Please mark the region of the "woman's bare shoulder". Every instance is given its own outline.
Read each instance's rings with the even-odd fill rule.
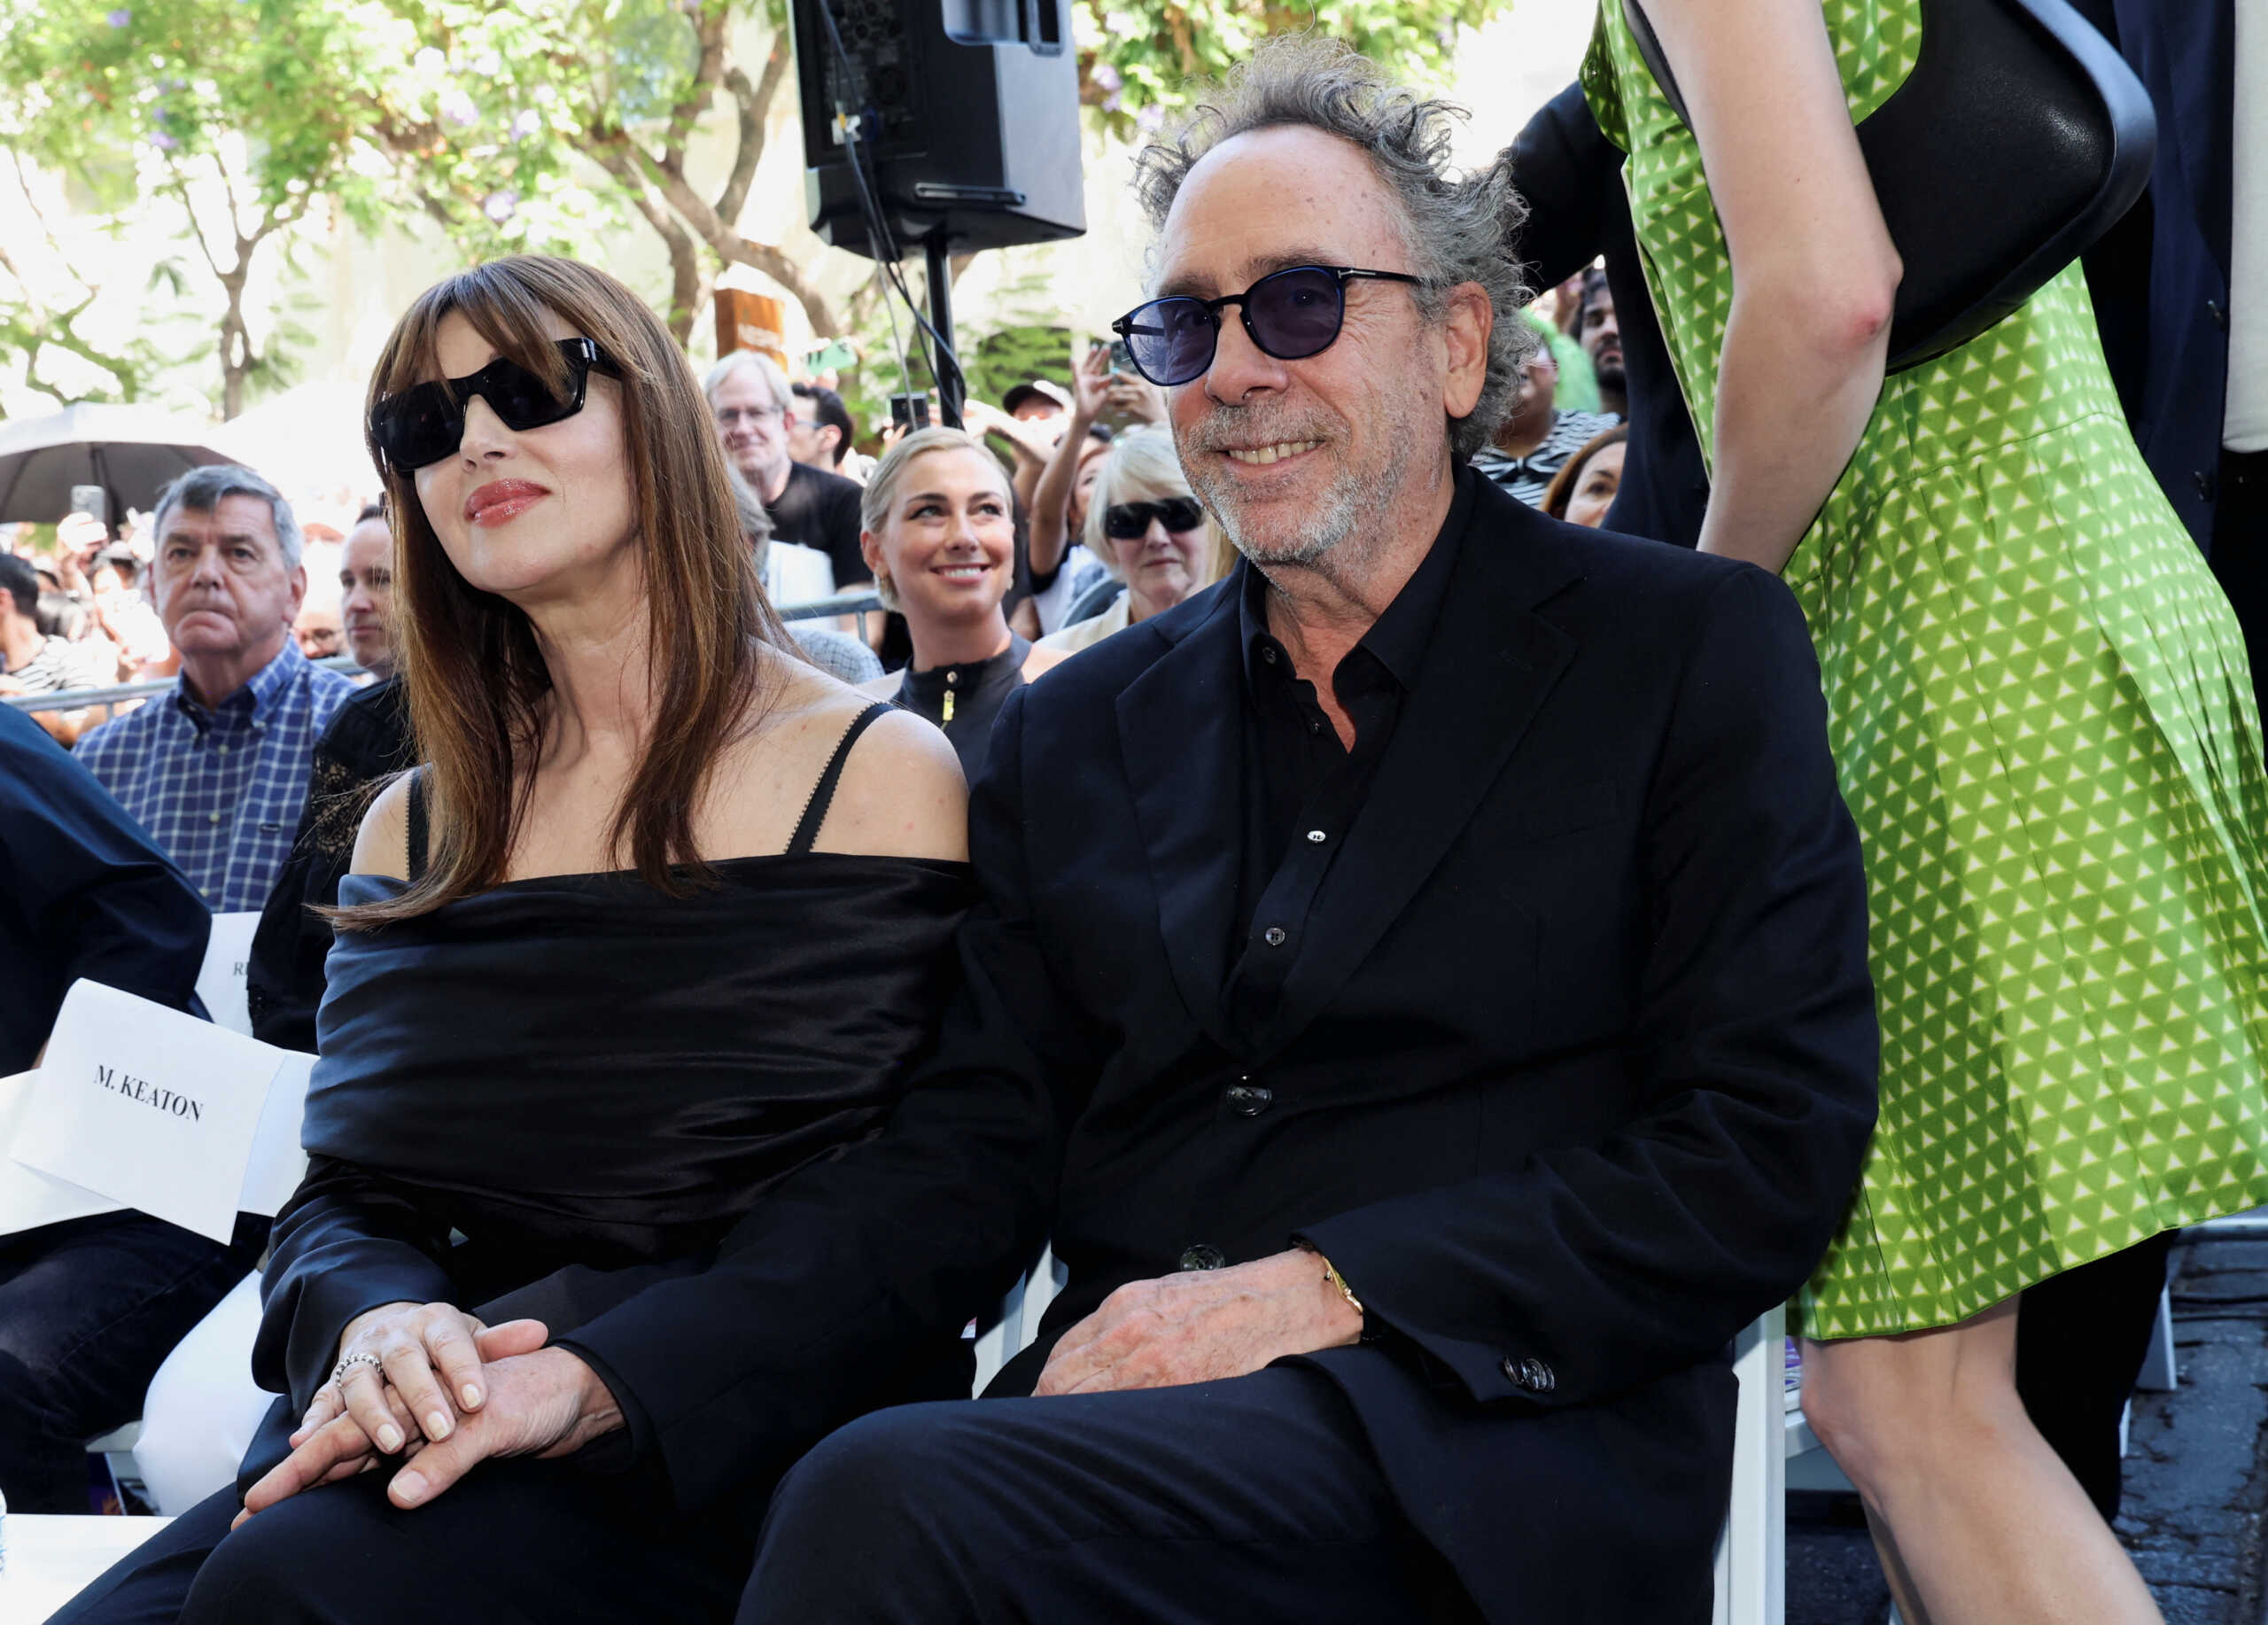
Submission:
[[[959,861],[967,859],[967,789],[956,753],[942,732],[920,717],[895,710],[879,718],[861,734],[849,754],[830,808],[815,844],[818,850]]]
[[[351,872],[407,880],[409,783],[413,774],[407,772],[396,775],[377,796],[361,820],[350,866]]]

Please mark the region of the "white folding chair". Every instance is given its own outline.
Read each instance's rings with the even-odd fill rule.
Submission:
[[[1784,1310],[1775,1307],[1743,1331],[1736,1341],[1734,1369],[1738,1388],[1730,1504],[1716,1552],[1713,1625],[1782,1625],[1784,1618],[1784,1520],[1787,1443],[1784,1399]]]
[[[260,1277],[256,1271],[244,1279],[166,1358],[150,1384],[133,1455],[144,1485],[158,1512],[175,1516],[235,1481],[242,1457],[276,1396],[256,1387],[250,1371],[252,1350],[260,1320]]]
[[[1068,1278],[1068,1271],[1054,1260],[1051,1248],[1045,1249],[1030,1271],[1015,1284],[1003,1300],[998,1321],[982,1332],[975,1341],[976,1373],[971,1393],[979,1396],[1004,1365],[1036,1340],[1040,1318]]]

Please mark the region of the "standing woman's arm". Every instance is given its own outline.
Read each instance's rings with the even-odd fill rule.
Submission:
[[[1720,369],[1711,498],[1700,538],[1701,549],[1747,559],[1775,572],[1783,568],[1847,464],[1880,393],[1900,262],[1884,225],[1861,154],[1818,0],[1644,0],[1644,8],[1682,89],[1731,256],[1735,288]]]

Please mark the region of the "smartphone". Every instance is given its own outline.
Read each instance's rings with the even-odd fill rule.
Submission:
[[[1134,369],[1125,341],[1122,338],[1114,338],[1108,346],[1111,369],[1115,373],[1133,375]]]
[[[99,485],[80,485],[70,487],[70,512],[87,514],[107,525],[106,493]]]
[[[890,396],[890,408],[893,424],[899,428],[911,431],[929,427],[929,402],[926,393],[900,393]]]

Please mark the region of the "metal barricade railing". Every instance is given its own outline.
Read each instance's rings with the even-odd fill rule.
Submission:
[[[26,711],[43,712],[69,711],[128,700],[141,699],[172,689],[175,680],[170,677],[153,680],[38,694],[0,696],[0,703]],[[870,590],[834,595],[826,598],[776,607],[783,620],[815,619],[881,610],[880,599]],[[349,656],[328,657],[313,664],[352,675],[361,670]]]

